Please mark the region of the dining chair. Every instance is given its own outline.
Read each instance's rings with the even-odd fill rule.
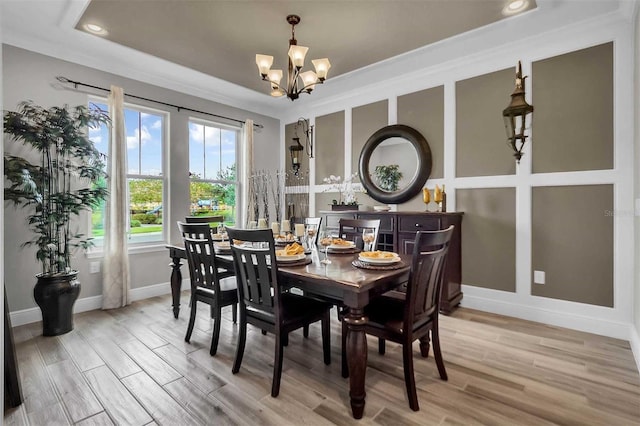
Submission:
[[[224,216],[219,215],[217,216],[189,216],[185,217],[185,222],[188,223],[205,223],[209,224],[214,223],[223,223],[224,221]]]
[[[377,246],[380,223],[380,219],[353,219],[341,218],[339,221],[339,230],[338,235],[340,238],[354,242],[358,248],[362,248],[364,243],[362,237],[362,233],[364,229],[374,229],[374,239],[373,244],[374,250]]]
[[[419,410],[414,373],[412,347],[412,341],[420,340],[420,352],[423,357],[427,357],[429,352],[429,333],[433,344],[434,357],[441,380],[448,380],[441,351],[438,326],[440,295],[449,246],[454,227],[453,225],[444,230],[417,232],[415,241],[405,299],[383,296],[373,299],[365,309],[365,315],[368,319],[363,327],[365,332],[379,338],[379,351],[383,355],[385,339],[401,344],[403,349],[403,361],[405,382],[410,408],[415,411]]]
[[[235,275],[234,271],[218,267],[211,230],[208,223],[194,223],[190,224],[178,222],[178,226],[183,238],[190,275],[191,289],[190,307],[191,311],[185,341],[189,343],[194,327],[197,309],[197,302],[202,302],[210,305],[210,315],[214,320],[210,354],[216,355],[221,325],[221,308],[232,304],[234,325],[237,321],[237,310],[238,298],[236,282],[231,278]]]
[[[275,337],[275,351],[271,395],[276,398],[279,393],[283,361],[283,348],[287,342],[289,332],[321,320],[324,363],[330,365],[330,329],[329,318],[330,304],[317,300],[282,291],[278,278],[278,271],[273,234],[270,229],[246,230],[228,227],[228,234],[231,241],[238,240],[244,241],[242,245],[231,244],[237,279],[237,284],[240,306],[240,328],[235,359],[232,370],[233,374],[237,374],[241,366],[246,340],[246,325],[249,323],[261,329],[273,333]]]

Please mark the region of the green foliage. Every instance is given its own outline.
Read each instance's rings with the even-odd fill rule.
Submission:
[[[87,136],[87,126],[94,127],[110,122],[103,112],[83,106],[70,107],[66,106],[46,109],[29,101],[21,103],[17,111],[4,111],[4,132],[10,136],[10,141],[32,148],[38,155],[33,163],[29,159],[7,154],[4,158],[5,177],[9,183],[5,185],[4,198],[25,209],[27,222],[34,235],[24,246],[37,245],[36,257],[41,263],[43,276],[70,272],[71,251],[78,248],[87,249],[92,243],[91,238],[75,233],[70,226],[71,218],[79,215],[81,211],[97,208],[108,194],[104,185],[105,167],[100,154]],[[15,151],[20,148],[13,149],[7,144],[7,151]]]
[[[392,192],[398,190],[398,181],[402,178],[403,174],[399,170],[399,165],[379,165],[375,167],[374,174],[376,178],[381,189]]]
[[[137,206],[151,204],[162,204],[162,180],[158,179],[135,179],[129,181],[130,201],[133,206]]]
[[[132,228],[141,227],[141,222],[139,220],[131,219],[130,223],[130,227]]]
[[[132,220],[136,220],[140,222],[142,224],[154,224],[158,223],[157,221],[158,217],[156,215],[152,214],[143,213],[140,213],[132,215]]]

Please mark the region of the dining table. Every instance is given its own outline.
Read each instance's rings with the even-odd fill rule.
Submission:
[[[365,308],[374,297],[405,284],[408,280],[411,255],[400,255],[400,262],[388,265],[372,265],[359,262],[357,253],[351,252],[329,254],[330,264],[321,263],[321,256],[318,249],[314,248],[308,256],[312,262],[278,263],[278,280],[282,288],[296,288],[307,294],[347,307],[344,319],[347,331],[346,342],[346,356],[348,368],[350,392],[349,392],[353,418],[359,419],[363,416],[365,404],[365,380],[368,353],[366,335],[362,326],[367,322]],[[180,293],[182,278],[180,270],[182,259],[187,259],[184,247],[177,245],[167,245],[171,261],[171,287],[174,317],[178,318],[180,302]],[[220,254],[215,256],[219,267],[233,268],[233,260],[231,254]]]

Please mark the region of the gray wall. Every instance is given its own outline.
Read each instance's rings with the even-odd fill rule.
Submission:
[[[431,150],[433,160],[432,165],[431,178],[442,178],[444,173],[443,169],[444,157],[444,86],[436,87],[400,96],[397,98],[397,116],[398,124],[403,124],[412,127],[420,132],[427,140]]]
[[[388,101],[384,100],[352,109],[352,170],[354,173],[359,171],[359,160],[361,151],[369,137],[379,129],[388,125]],[[359,177],[353,181],[359,183]]]
[[[112,84],[123,87],[125,92],[170,103],[240,119],[250,118],[266,126],[254,134],[254,162],[257,169],[277,168],[279,164],[279,149],[280,133],[279,120],[259,115],[129,79],[13,47],[5,45],[3,51],[3,84],[5,109],[14,109],[19,102],[28,99],[45,106],[86,104],[88,94],[79,91],[65,90],[55,86],[55,77],[61,75],[76,80],[107,88]],[[32,295],[34,276],[38,271],[33,250],[19,248],[27,232],[23,212],[12,207],[5,207],[4,262],[12,266],[4,275],[10,309],[12,311],[35,307]],[[173,223],[189,213],[188,147],[188,118],[198,114],[162,107],[153,103],[131,102],[169,112],[170,145],[169,152],[169,204],[164,223]],[[130,255],[131,265],[132,289],[169,281],[168,257],[165,249],[157,252]],[[82,286],[80,298],[101,295],[101,274],[88,274],[89,262],[83,253],[78,253],[72,265],[81,271],[79,276]],[[88,218],[84,217],[75,225],[86,232],[89,226]],[[169,226],[170,241],[180,241],[174,226]],[[14,149],[5,143],[5,150],[10,152]],[[211,120],[207,115],[199,118]]]
[[[635,130],[635,150],[636,154],[635,159],[635,193],[636,205],[635,228],[635,255],[636,259],[640,256],[640,214],[638,205],[640,198],[640,123],[636,113]],[[637,337],[640,341],[640,263],[636,260],[635,265],[635,292],[634,319]],[[640,55],[638,55],[636,49],[634,83],[635,81],[635,110],[640,112]],[[640,13],[636,12],[635,27],[635,40],[636,46],[640,46]],[[636,354],[636,358],[640,358],[640,355]]]
[[[534,62],[531,68],[535,79],[533,104],[535,108],[534,117],[535,134],[532,145],[533,173],[609,169],[613,167],[613,42]]]
[[[613,185],[586,185],[581,186],[539,187],[533,188],[532,207],[532,294],[540,296],[604,306],[613,308]],[[535,270],[545,271],[545,285],[533,285],[533,274]]]
[[[516,199],[515,188],[483,188],[481,189],[457,189],[456,194],[456,200],[457,210],[464,212],[462,231],[462,276],[465,284],[505,291],[515,292],[516,268]]]
[[[344,110],[330,114],[317,117],[315,123],[315,153],[316,159],[315,166],[316,184],[324,184],[323,179],[332,175],[344,177],[343,167],[345,155],[344,143],[345,131],[345,119]]]
[[[515,70],[511,68],[456,82],[456,175],[461,177],[474,176],[501,175],[515,174],[515,163],[512,156],[513,152],[507,146],[503,120],[500,112],[509,104],[509,97],[514,88]]]

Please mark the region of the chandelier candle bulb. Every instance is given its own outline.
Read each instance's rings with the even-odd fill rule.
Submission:
[[[290,222],[289,220],[284,220],[283,219],[281,228],[282,232],[289,232],[291,231]]]
[[[295,235],[296,237],[300,237],[304,236],[305,229],[305,225],[303,224],[295,224]]]

